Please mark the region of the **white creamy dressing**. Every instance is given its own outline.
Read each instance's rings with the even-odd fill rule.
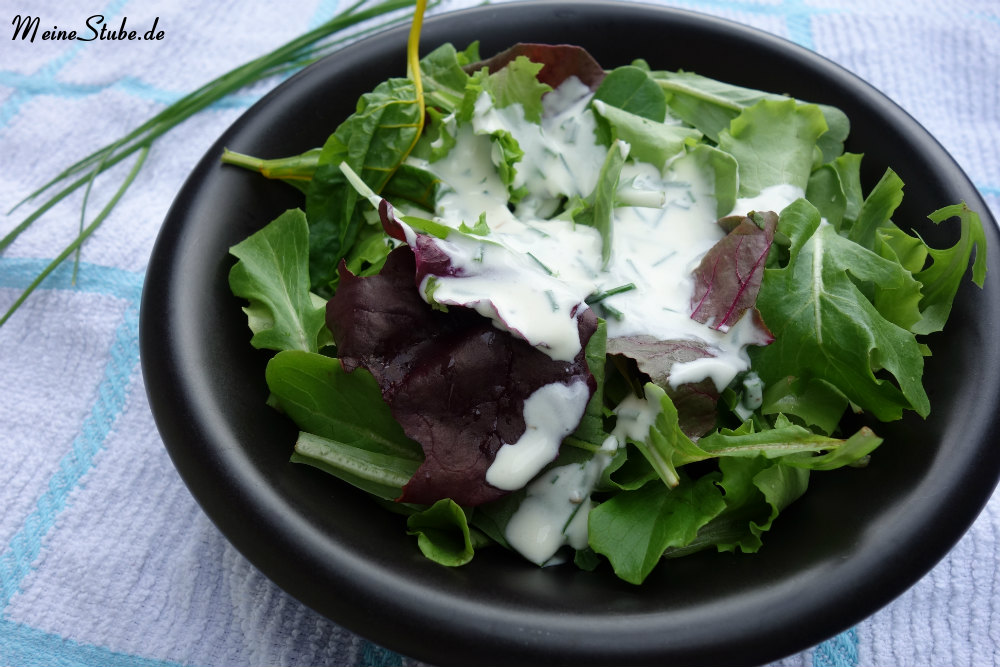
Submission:
[[[584,549],[588,543],[588,516],[592,506],[591,493],[618,446],[618,440],[613,435],[606,440],[602,449],[586,462],[570,464],[549,469],[527,487],[525,498],[507,524],[505,536],[511,546],[529,560],[539,565],[554,564],[559,561],[553,558],[565,544],[575,549]]]
[[[662,340],[703,340],[716,356],[674,366],[671,379],[679,384],[711,378],[721,390],[750,365],[745,349],[757,331],[747,316],[724,334],[691,319],[692,272],[703,256],[725,234],[718,225],[713,173],[684,152],[669,161],[663,171],[647,163],[626,162],[618,185],[631,199],[655,202],[655,207],[620,206],[614,211],[612,257],[602,268],[600,233],[594,228],[551,218],[565,197],[587,197],[594,190],[608,149],[595,143],[595,116],[588,106],[592,94],[574,77],[546,96],[541,125],[526,121],[520,104],[497,110],[486,93],[477,102],[474,120],[458,128],[455,145],[443,160],[417,165],[439,176],[446,188],[439,197],[434,219],[456,229],[463,223],[471,228],[483,213],[490,232],[481,238],[468,234],[451,234],[440,243],[461,275],[433,277],[433,285],[421,284],[421,293],[437,302],[473,307],[500,328],[518,335],[554,359],[570,361],[581,351],[576,317],[587,308],[585,297],[631,283],[637,288],[611,296],[602,301],[622,315],[607,318],[608,338],[647,334]],[[506,539],[534,562],[546,562],[562,544],[586,544],[586,512],[590,489],[610,457],[601,454],[593,467],[570,466],[549,471],[528,487],[528,497],[509,523]],[[575,428],[589,398],[581,384],[545,386],[525,402],[525,420],[529,428],[519,442],[502,445],[487,475],[487,482],[506,489],[521,488],[553,459],[563,438]],[[528,192],[511,212],[508,192],[495,167],[491,132],[508,130],[524,152],[513,185]],[[779,186],[738,202],[733,213],[743,215],[752,210],[780,210],[803,193],[793,186]],[[633,423],[637,438],[645,439],[649,424]],[[635,412],[654,420],[658,404]],[[570,490],[583,494],[580,503],[568,501]]]
[[[583,415],[590,393],[586,381],[580,380],[570,384],[554,383],[541,387],[525,400],[523,412],[526,429],[517,442],[502,445],[487,472],[486,481],[499,489],[514,490],[524,487],[540,470],[557,456],[561,441],[575,429]]]

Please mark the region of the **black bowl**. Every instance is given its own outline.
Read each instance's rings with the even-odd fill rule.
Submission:
[[[500,549],[484,550],[464,568],[448,569],[425,560],[396,518],[353,489],[308,467],[288,463],[296,429],[265,406],[264,355],[251,349],[241,303],[228,291],[229,247],[302,200],[291,188],[218,163],[223,147],[265,157],[290,155],[318,145],[352,109],[358,96],[386,77],[405,74],[405,27],[360,42],[294,76],[245,113],[205,156],[179,194],[163,226],[148,269],[141,316],[142,365],[153,412],[168,451],[191,491],[226,537],[258,568],[295,597],[344,626],[387,647],[434,664],[692,664],[742,664],[767,662],[812,646],[864,619],[917,581],[956,543],[989,498],[1000,471],[997,406],[1000,395],[1000,357],[991,339],[1000,328],[996,252],[989,263],[988,285],[982,293],[966,280],[956,301],[948,332],[930,338],[935,354],[927,361],[926,384],[934,410],[926,421],[911,417],[879,428],[887,440],[867,468],[815,474],[810,492],[782,514],[757,555],[703,553],[662,564],[640,588],[616,580],[609,571],[589,573],[558,567],[541,570]],[[909,186],[896,223],[917,228],[934,245],[953,242],[948,232],[927,222],[928,212],[962,200],[981,213],[992,248],[1000,247],[987,207],[953,159],[922,127],[878,91],[831,62],[784,40],[737,24],[684,11],[622,3],[573,1],[486,6],[432,18],[423,26],[424,51],[449,40],[461,48],[477,38],[485,55],[520,41],[582,44],[608,69],[643,56],[654,68],[690,70],[731,82],[840,106],[854,122],[848,150],[865,153],[864,183],[869,189],[889,165]]]

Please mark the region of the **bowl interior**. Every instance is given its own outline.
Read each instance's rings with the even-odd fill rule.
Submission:
[[[934,409],[929,419],[910,418],[876,428],[887,439],[867,468],[813,474],[810,492],[782,514],[757,555],[701,553],[661,565],[641,588],[620,582],[608,571],[587,573],[561,567],[539,569],[499,549],[483,550],[463,569],[446,569],[423,559],[399,519],[353,489],[310,468],[287,463],[296,429],[265,404],[264,354],[251,349],[242,304],[228,291],[229,248],[302,199],[293,189],[218,163],[222,147],[269,158],[290,155],[318,145],[351,112],[358,96],[388,77],[405,75],[405,27],[351,46],[294,77],[253,107],[220,138],[186,183],[165,221],[148,269],[141,319],[142,363],[153,412],[169,453],[194,495],[230,541],[278,585],[335,621],[388,647],[435,664],[512,664],[545,659],[557,664],[708,664],[765,662],[804,649],[854,624],[909,587],[954,545],[987,501],[1000,469],[1000,449],[992,447],[997,433],[998,353],[988,341],[1000,322],[996,261],[989,262],[988,286],[982,293],[966,280],[957,299],[948,332],[931,337],[925,382]],[[866,191],[890,165],[908,186],[896,223],[917,228],[934,245],[948,244],[953,236],[925,220],[934,209],[963,200],[982,214],[990,243],[998,248],[996,228],[975,189],[947,153],[918,124],[874,89],[827,61],[787,42],[735,24],[681,11],[615,2],[531,3],[482,7],[427,20],[423,32],[424,52],[447,40],[462,48],[477,38],[485,56],[521,40],[584,45],[606,69],[643,57],[657,69],[685,69],[743,85],[840,106],[853,121],[848,150],[864,153]]]

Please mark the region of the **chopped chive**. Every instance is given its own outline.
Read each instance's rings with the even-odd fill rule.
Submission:
[[[560,310],[559,305],[552,290],[545,290],[546,297],[548,298],[551,307],[554,312]]]
[[[617,321],[621,321],[624,317],[623,313],[617,309],[605,303],[601,303],[600,308],[604,311],[605,315],[614,319]]]
[[[658,266],[670,259],[675,255],[676,255],[676,251],[672,251],[655,262],[652,266]]]
[[[548,267],[532,253],[528,252],[527,255],[533,260],[550,276],[554,275],[554,272]]]
[[[636,289],[636,285],[633,283],[629,283],[607,290],[595,293],[587,297],[585,301],[588,305],[592,305],[598,303],[607,298],[614,295],[630,291]],[[603,308],[607,309],[609,308],[606,304],[602,304]]]

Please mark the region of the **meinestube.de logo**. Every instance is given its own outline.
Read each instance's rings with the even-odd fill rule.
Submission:
[[[165,34],[163,30],[157,30],[159,17],[155,18],[148,29],[142,31],[142,25],[137,30],[127,24],[127,17],[123,17],[117,27],[110,27],[105,21],[105,17],[100,14],[91,15],[77,28],[61,28],[55,25],[48,29],[41,29],[41,20],[39,16],[15,15],[11,23],[13,29],[12,40],[17,40],[33,42],[38,38],[43,41],[65,41],[69,40],[88,41],[152,41],[164,39]]]

